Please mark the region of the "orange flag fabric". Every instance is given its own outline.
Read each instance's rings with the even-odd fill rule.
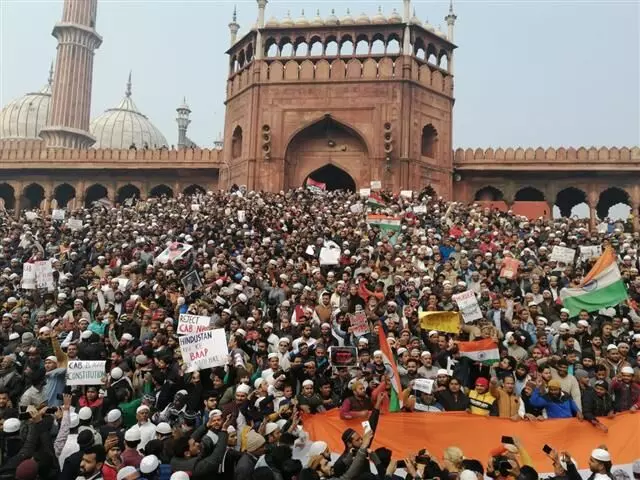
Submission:
[[[616,415],[613,419],[600,419],[609,429],[608,434],[594,427],[590,423],[573,419],[560,419],[535,422],[523,421],[518,422],[494,417],[477,416],[463,412],[423,413],[402,413],[381,415],[372,448],[386,447],[392,450],[394,458],[403,458],[424,448],[441,460],[444,449],[450,446],[457,446],[462,449],[466,458],[478,459],[484,464],[489,457],[490,451],[501,445],[501,435],[517,437],[532,458],[536,469],[541,472],[553,472],[551,462],[541,450],[546,443],[559,451],[568,451],[577,461],[580,468],[587,468],[591,451],[601,445],[606,445],[615,465],[629,464],[640,458],[640,413],[625,413]],[[332,452],[341,452],[345,449],[341,439],[342,432],[349,427],[362,432],[361,420],[341,420],[338,408],[325,413],[304,416],[304,427],[311,439],[326,441]]]

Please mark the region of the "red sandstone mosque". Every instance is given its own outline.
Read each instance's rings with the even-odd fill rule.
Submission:
[[[327,183],[328,188],[363,188],[378,180],[389,190],[420,190],[429,185],[443,197],[466,202],[476,201],[536,217],[549,215],[555,204],[566,217],[576,204],[587,203],[592,220],[606,217],[610,205],[627,203],[636,217],[640,209],[640,185],[633,177],[640,169],[640,148],[514,148],[453,150],[452,131],[454,96],[454,30],[456,19],[452,4],[446,17],[447,33],[419,20],[412,11],[411,0],[403,0],[401,12],[337,16],[333,10],[327,18],[320,15],[265,19],[268,0],[257,0],[258,22],[240,38],[235,13],[229,27],[231,35],[224,135],[210,150],[198,147],[187,137],[190,109],[184,102],[177,110],[178,142],[174,148],[133,102],[130,78],[120,104],[91,120],[93,57],[103,40],[96,30],[97,0],[65,0],[61,21],[54,26],[53,34],[58,40],[57,58],[46,87],[9,103],[0,114],[0,197],[8,209],[71,207],[106,198],[112,202],[123,202],[126,198],[171,195],[246,185],[248,189],[275,191],[303,186],[307,178]]]

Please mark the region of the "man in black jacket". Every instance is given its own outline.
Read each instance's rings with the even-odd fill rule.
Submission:
[[[84,430],[78,434],[77,441],[80,449],[65,459],[62,470],[60,474],[60,480],[74,480],[77,478],[83,456],[94,444],[94,438],[92,432],[88,430]]]
[[[598,420],[598,417],[604,417],[606,416],[613,417],[614,413],[612,396],[608,393],[609,387],[607,380],[597,380],[593,388],[589,388],[584,391],[582,398],[582,402],[584,419],[588,421],[596,427],[607,433],[608,428]]]

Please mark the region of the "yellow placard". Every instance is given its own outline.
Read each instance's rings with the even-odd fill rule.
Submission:
[[[447,311],[428,311],[428,312],[419,312],[420,325],[423,330],[434,330],[451,333],[458,333],[460,325],[460,317],[459,312]]]

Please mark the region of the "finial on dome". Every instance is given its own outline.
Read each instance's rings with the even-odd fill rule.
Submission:
[[[132,83],[131,79],[132,77],[132,73],[130,70],[129,74],[128,79],[126,86],[125,96],[128,98],[131,97],[132,89]]]
[[[233,22],[237,22],[237,5],[234,5],[234,8],[232,16],[232,20]]]
[[[48,80],[48,84],[50,87],[53,83],[54,77],[54,61],[52,61],[50,67]]]

